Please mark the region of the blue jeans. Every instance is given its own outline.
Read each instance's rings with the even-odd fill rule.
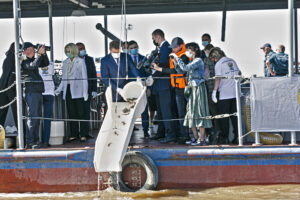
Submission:
[[[25,96],[26,103],[27,105],[28,117],[38,117],[42,117],[42,112],[43,98],[41,93],[26,93]],[[39,140],[39,133],[40,119],[30,119],[30,118],[27,120],[26,133],[26,143],[27,145],[31,145],[38,144]]]
[[[186,114],[186,109],[187,101],[184,95],[184,89],[175,89],[176,98],[176,102],[178,118],[180,119],[184,119]],[[180,130],[180,134],[178,136],[179,138],[184,139],[188,139],[188,129],[185,125],[184,127],[183,124],[184,120],[179,120]]]
[[[50,118],[52,117],[53,109],[54,96],[50,95],[43,95],[43,112],[44,110],[43,117],[46,118]],[[43,125],[43,143],[49,143],[50,131],[51,124],[51,120],[44,120]]]

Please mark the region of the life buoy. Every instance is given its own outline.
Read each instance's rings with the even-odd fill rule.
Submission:
[[[152,190],[156,189],[158,182],[158,170],[156,166],[150,157],[138,151],[131,151],[127,152],[122,163],[122,172],[112,172],[111,175],[112,185],[115,190],[119,190],[125,192],[135,192],[141,189]]]
[[[0,149],[3,149],[4,147],[5,134],[5,130],[3,126],[1,124],[0,126]]]

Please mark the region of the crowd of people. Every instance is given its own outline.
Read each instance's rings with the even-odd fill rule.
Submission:
[[[182,38],[178,37],[173,38],[170,44],[165,38],[164,32],[158,28],[152,32],[153,45],[154,44],[159,53],[156,60],[153,60],[151,66],[146,68],[136,68],[143,59],[145,57],[139,54],[138,42],[134,41],[124,42],[121,46],[119,41],[112,41],[110,44],[110,54],[101,59],[101,76],[106,85],[112,85],[112,90],[114,101],[124,101],[118,93],[118,88],[122,88],[126,83],[125,76],[145,78],[153,77],[154,81],[153,85],[148,85],[147,90],[148,104],[142,116],[142,124],[145,137],[149,137],[149,123],[152,127],[153,121],[158,123],[158,128],[156,134],[149,139],[171,144],[175,143],[195,145],[208,145],[206,138],[206,132],[210,134],[219,135],[217,143],[227,144],[230,142],[237,143],[238,139],[237,119],[235,115],[231,117],[234,130],[234,140],[229,142],[229,118],[224,118],[220,120],[206,118],[212,115],[228,113],[229,114],[236,112],[235,89],[235,81],[232,79],[223,79],[219,78],[213,79],[216,76],[231,76],[240,75],[241,73],[236,63],[233,59],[226,57],[225,53],[218,47],[214,47],[211,43],[211,36],[206,33],[202,35],[202,44],[205,48],[201,50],[199,45],[194,42],[186,44]],[[157,121],[153,119],[155,111],[157,115]],[[122,78],[118,81],[114,81],[117,77]],[[118,69],[120,73],[118,77]]]
[[[223,50],[212,45],[211,36],[206,33],[201,36],[203,49],[195,42],[187,43],[180,37],[173,38],[170,44],[165,38],[164,31],[157,29],[152,32],[152,40],[158,55],[147,68],[139,64],[146,59],[139,51],[139,44],[134,40],[126,42],[111,41],[109,45],[110,53],[101,59],[101,78],[106,87],[111,85],[113,102],[120,102],[124,101],[118,90],[124,87],[128,81],[126,77],[145,80],[147,87],[147,105],[142,115],[142,124],[144,137],[170,144],[174,143],[194,145],[208,145],[206,134],[217,136],[215,143],[224,144],[233,143],[237,144],[238,138],[237,116],[230,116],[233,127],[234,139],[229,142],[229,118],[211,119],[206,117],[221,114],[231,114],[236,112],[236,96],[234,79],[223,79],[219,77],[241,76],[241,72],[233,59],[226,56]],[[80,42],[76,44],[70,43],[65,46],[64,51],[67,58],[62,63],[62,80],[56,90],[53,81],[54,65],[49,60],[44,46],[36,46],[29,42],[22,44],[23,56],[21,63],[22,80],[25,82],[24,91],[28,117],[26,124],[26,148],[49,147],[49,141],[51,120],[44,118],[42,143],[40,143],[39,135],[40,117],[51,118],[53,109],[54,96],[62,93],[62,98],[66,101],[68,116],[70,120],[70,134],[69,141],[78,140],[85,142],[89,136],[90,105],[92,99],[97,97],[97,80],[95,63],[92,57],[88,56],[84,44]],[[264,68],[266,77],[273,76],[285,76],[288,72],[288,56],[284,53],[285,48],[282,44],[277,48],[277,53],[273,52],[270,44],[266,43],[262,48],[265,54]],[[0,89],[5,89],[15,81],[15,67],[14,44],[13,42],[6,54],[3,66],[3,71],[0,81]],[[4,105],[13,100],[16,95],[15,87],[1,94],[0,105]],[[0,124],[4,125],[8,108],[0,110]],[[149,127],[153,127],[153,123],[158,123],[158,128],[156,134],[150,136]],[[17,122],[16,112],[16,103],[13,103],[12,109],[15,122]]]

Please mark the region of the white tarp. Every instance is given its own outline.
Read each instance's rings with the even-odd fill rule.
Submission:
[[[146,87],[143,87],[140,83],[136,82],[131,82],[124,86],[123,92],[125,96],[128,100],[134,96],[137,98],[134,102],[123,102],[113,103],[112,100],[111,88],[108,86],[106,93],[106,97],[108,105],[108,109],[104,120],[97,138],[95,146],[94,161],[94,167],[96,172],[118,172],[122,170],[121,164],[127,151],[127,149],[132,133],[135,120],[142,114],[145,109],[147,103],[146,92]]]
[[[252,112],[251,121],[251,127],[254,132],[275,132],[296,131],[300,131],[300,76],[290,78],[288,77],[254,78],[251,79],[251,114]]]

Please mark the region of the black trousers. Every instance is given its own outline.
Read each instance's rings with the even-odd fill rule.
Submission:
[[[86,105],[83,98],[72,99],[70,90],[70,86],[68,85],[66,96],[66,100],[67,108],[69,119],[85,119],[85,111]],[[70,126],[71,137],[77,137],[81,136],[82,137],[86,137],[88,134],[88,122],[86,122],[80,121],[82,122],[74,121],[69,122]],[[80,132],[79,129],[79,124],[80,126]]]
[[[14,87],[9,90],[3,93],[0,93],[0,106],[3,106],[7,104],[13,100],[16,96],[16,88]],[[4,125],[8,111],[9,107],[7,107],[3,109],[0,109],[0,125],[4,126]],[[11,105],[13,116],[16,125],[17,127],[17,109],[16,102]]]
[[[89,95],[89,97],[87,101],[84,101],[85,108],[84,109],[84,119],[86,120],[90,120],[91,106],[91,95]],[[87,130],[87,134],[89,133],[90,127],[89,125],[91,124],[88,122],[85,124],[84,122],[84,126],[86,126],[85,129]]]
[[[225,113],[231,114],[236,112],[237,111],[236,106],[236,100],[234,97],[233,99],[219,100],[218,105],[219,110],[219,114],[227,114]],[[222,139],[223,139],[227,140],[229,135],[229,118],[222,118],[220,119],[221,125],[221,133]],[[235,116],[231,116],[230,118],[232,122],[234,135],[234,138],[237,139],[238,135],[238,130],[237,117]]]

